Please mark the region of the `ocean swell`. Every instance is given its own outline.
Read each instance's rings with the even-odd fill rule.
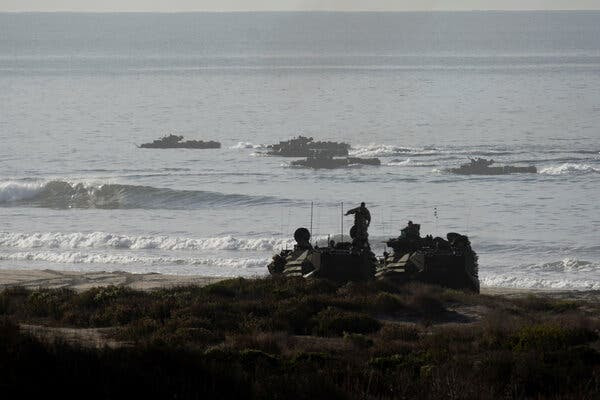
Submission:
[[[243,206],[281,203],[286,201],[274,197],[233,194],[196,190],[180,190],[147,186],[107,183],[96,184],[86,183],[76,183],[60,180],[35,182],[19,181],[0,182],[0,206],[32,206],[54,208],[89,208],[112,209],[131,209],[135,208],[152,209],[192,209],[205,207],[232,206]]]

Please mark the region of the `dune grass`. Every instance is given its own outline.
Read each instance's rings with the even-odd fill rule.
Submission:
[[[192,286],[146,292],[117,287],[97,288],[81,293],[64,289],[31,291],[13,287],[0,293],[0,388],[35,391],[47,384],[56,389],[64,385],[79,385],[91,398],[113,398],[128,393],[151,398],[372,398],[488,399],[507,398],[555,398],[580,399],[600,397],[600,323],[597,304],[535,296],[521,298],[475,295],[419,284],[397,285],[381,282],[335,284],[324,280],[272,279],[232,279],[204,287]],[[19,322],[66,327],[111,327],[113,336],[125,344],[119,349],[87,349],[32,337],[18,330]]]

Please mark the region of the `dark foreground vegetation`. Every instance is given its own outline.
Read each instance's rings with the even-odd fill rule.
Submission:
[[[116,287],[100,288],[78,293],[66,289],[29,291],[17,287],[0,292],[0,392],[25,397],[49,398],[58,395],[62,398],[269,398],[292,399],[348,398],[493,399],[505,398],[600,399],[599,303],[534,297],[513,298],[467,294],[424,285],[397,286],[379,282],[341,285],[323,281],[307,281],[300,279],[234,279],[203,287],[185,287],[146,292]],[[110,338],[122,344],[117,348],[99,348],[32,335],[20,328],[22,324],[82,328],[110,328]]]

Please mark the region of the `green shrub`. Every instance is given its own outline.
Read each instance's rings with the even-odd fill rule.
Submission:
[[[350,343],[355,347],[359,349],[364,349],[372,347],[374,343],[372,339],[362,334],[352,333],[345,332],[343,336],[344,340]]]
[[[530,295],[526,297],[516,300],[517,304],[526,309],[533,311],[537,311],[557,313],[562,313],[567,311],[576,310],[579,306],[577,302],[563,299],[553,299],[536,295]]]
[[[389,314],[393,314],[407,309],[405,304],[398,295],[387,293],[379,293],[372,299],[372,308],[374,312]]]
[[[10,299],[9,295],[7,295],[5,291],[1,291],[3,292],[0,292],[0,315],[4,315],[9,313],[10,303]]]
[[[25,307],[29,315],[37,317],[51,317],[55,319],[60,319],[62,315],[65,305],[75,295],[74,291],[67,289],[41,289],[30,293],[27,298]]]
[[[329,307],[315,316],[315,324],[314,333],[321,336],[342,336],[344,332],[353,333],[370,333],[378,331],[382,324],[377,320],[369,316],[364,314],[342,311]]]
[[[370,360],[369,364],[372,368],[380,370],[401,369],[409,370],[415,376],[419,376],[422,366],[429,365],[425,356],[415,353],[410,353],[406,354],[396,354],[385,357],[377,357]]]
[[[393,324],[389,323],[384,325],[380,331],[379,336],[388,341],[393,340],[399,340],[407,342],[413,342],[419,340],[419,330],[415,326],[403,324]]]
[[[117,299],[123,301],[136,296],[146,296],[143,293],[134,291],[134,290],[126,287],[110,286],[105,287],[99,287],[90,289],[78,295],[74,300],[75,305],[80,308],[93,309],[110,304]]]
[[[593,340],[597,339],[598,335],[594,332],[583,328],[573,328],[550,324],[540,324],[538,325],[526,326],[516,333],[512,338],[514,344],[513,347],[515,351],[526,351],[533,350],[550,351],[563,349],[572,346],[583,344]]]

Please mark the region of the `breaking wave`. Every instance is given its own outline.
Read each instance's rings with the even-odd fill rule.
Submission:
[[[432,167],[435,165],[430,163],[416,162],[411,159],[412,158],[408,158],[404,160],[397,159],[393,159],[389,162],[384,165],[391,166],[412,167]]]
[[[126,209],[138,208],[151,209],[191,209],[209,206],[243,206],[281,203],[286,201],[274,197],[233,194],[195,190],[179,190],[146,186],[106,183],[98,184],[78,183],[56,180],[54,181],[36,182],[9,181],[0,183],[0,205],[20,205],[55,208],[81,208]]]
[[[540,169],[539,173],[549,175],[572,175],[595,174],[600,173],[600,169],[587,164],[569,163],[565,163],[557,166],[552,166]]]
[[[568,272],[573,272],[577,273],[582,272],[600,272],[600,264],[592,262],[571,258],[566,258],[560,261],[526,265],[524,268],[531,271],[550,272],[557,272],[561,273]]]
[[[260,149],[264,148],[264,145],[258,144],[254,144],[250,142],[238,142],[236,145],[230,146],[230,149]]]
[[[483,286],[516,288],[521,289],[590,290],[600,290],[600,263],[581,260],[574,258],[566,258],[559,261],[527,264],[509,268],[497,268],[485,270],[480,270],[480,279]]]
[[[413,152],[413,149],[395,146],[391,145],[373,144],[358,146],[352,148],[349,152],[350,155],[356,157],[389,157],[401,155],[406,154]]]
[[[189,258],[150,256],[142,256],[126,254],[112,254],[96,253],[74,252],[57,252],[45,251],[43,252],[28,252],[0,253],[0,261],[22,261],[47,262],[65,264],[108,264],[129,265],[158,266],[168,265],[183,266],[194,266],[221,267],[237,269],[265,268],[269,261],[268,259],[248,258]]]
[[[82,232],[68,233],[47,232],[43,233],[22,233],[0,232],[0,247],[6,248],[33,249],[43,248],[50,249],[123,249],[140,250],[144,249],[177,250],[193,251],[198,250],[230,250],[253,251],[276,251],[286,248],[293,248],[294,239],[272,237],[268,238],[236,238],[232,236],[227,236],[204,238],[191,238],[172,236],[145,236],[121,235],[103,232],[81,233]]]
[[[449,156],[497,156],[510,155],[520,152],[502,148],[454,148],[450,147],[446,148],[439,148],[431,146],[427,146],[420,148],[403,147],[399,146],[383,144],[376,144],[372,143],[367,145],[353,146],[349,153],[351,156],[362,157],[389,157],[400,156],[423,157],[444,155]]]
[[[490,276],[480,276],[480,281],[482,286],[493,287],[501,287],[521,289],[543,289],[566,290],[600,290],[600,283],[598,280],[582,279],[566,279],[546,277],[526,276],[504,275],[492,275]]]

